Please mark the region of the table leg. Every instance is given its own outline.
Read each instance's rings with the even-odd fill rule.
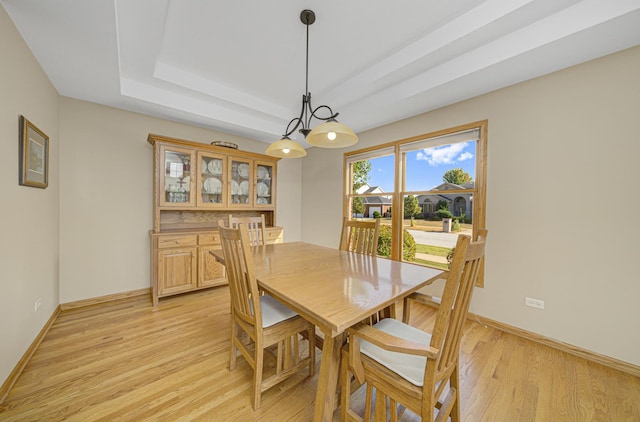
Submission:
[[[331,333],[325,332],[319,376],[314,409],[314,422],[327,421],[332,421],[335,404],[338,376],[340,368],[340,362],[341,348],[344,342],[345,334],[340,334],[335,337],[331,337]]]

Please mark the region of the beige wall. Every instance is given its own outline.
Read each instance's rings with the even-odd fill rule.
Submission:
[[[59,96],[17,31],[4,9],[0,6],[0,140],[0,156],[5,164],[0,167],[0,190],[2,197],[0,259],[2,293],[0,297],[0,330],[0,384],[4,382],[59,304],[150,287],[150,245],[148,233],[152,226],[152,147],[145,141],[149,132],[207,143],[214,139],[236,142],[242,150],[264,153],[264,143]],[[23,114],[50,137],[50,160],[49,187],[45,190],[18,186],[18,114]],[[300,240],[301,162],[281,160],[278,165],[278,206],[276,223],[285,227],[285,241]],[[34,301],[43,300],[39,312],[34,312]]]
[[[63,97],[60,101],[60,136],[65,142],[61,149],[60,234],[61,259],[60,264],[60,302],[63,303],[150,287],[150,242],[148,233],[152,226],[152,204],[153,180],[152,147],[146,140],[149,132],[204,143],[214,140],[232,141],[242,150],[263,153],[266,147],[265,143],[237,137],[95,104]],[[278,197],[277,224],[284,226],[286,241],[298,240],[300,236],[300,162],[281,160],[278,165]]]
[[[489,119],[488,216],[489,239],[485,288],[476,291],[472,312],[640,366],[640,338],[635,325],[640,318],[640,307],[634,305],[640,290],[635,266],[640,230],[635,217],[640,201],[635,184],[640,178],[640,141],[635,123],[640,113],[640,84],[636,73],[640,65],[640,46],[636,48],[361,134],[357,149],[482,119]],[[149,287],[149,231],[152,217],[152,156],[145,137],[150,132],[208,143],[213,139],[231,140],[248,151],[263,152],[265,144],[77,100],[59,97],[4,11],[0,7],[0,158],[0,190],[2,197],[0,259],[2,290],[0,297],[0,381],[4,381],[58,304]],[[302,160],[280,160],[278,167],[278,224],[285,226],[286,241],[304,240],[330,246],[337,245],[341,218],[343,150],[314,149]],[[18,114],[25,115],[51,137],[49,187],[44,190],[18,186]],[[523,307],[524,295],[546,300],[545,311]],[[37,298],[43,299],[39,313],[32,309]]]
[[[0,238],[0,340],[0,384],[5,380],[58,305],[58,259],[59,255],[58,236],[59,177],[58,94],[44,73],[17,31],[4,9],[0,7],[0,159]],[[22,114],[50,137],[49,184],[46,189],[19,186],[18,141],[18,118]],[[42,299],[42,305],[38,312],[33,311],[36,299]]]
[[[361,134],[357,149],[484,119],[489,120],[487,227],[490,231],[487,248],[485,288],[476,290],[471,310],[484,316],[640,366],[640,332],[637,327],[640,316],[640,278],[638,271],[640,228],[637,213],[640,203],[637,184],[640,179],[640,132],[637,125],[640,112],[640,46],[619,53]],[[340,225],[342,197],[342,151],[312,149],[303,160],[303,205],[302,210],[303,240],[333,246],[337,244]],[[545,300],[545,311],[524,307],[524,296]]]

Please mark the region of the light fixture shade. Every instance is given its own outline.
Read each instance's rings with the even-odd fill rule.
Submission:
[[[306,137],[306,141],[311,145],[324,148],[341,148],[353,145],[357,143],[358,139],[357,135],[347,126],[332,119],[315,127]],[[335,139],[331,140],[329,137],[330,132],[335,134]]]
[[[282,158],[298,158],[303,157],[307,155],[306,151],[301,145],[296,142],[285,136],[281,139],[273,143],[268,146],[265,153],[270,156]]]

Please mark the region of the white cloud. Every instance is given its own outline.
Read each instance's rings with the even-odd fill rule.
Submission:
[[[426,149],[421,152],[418,152],[416,158],[419,160],[427,161],[428,165],[435,166],[442,164],[449,164],[454,163],[457,161],[463,161],[474,157],[471,153],[462,151],[467,147],[467,141],[462,143],[458,143]]]
[[[457,161],[464,161],[470,159],[474,157],[473,154],[472,154],[468,152],[464,152],[458,157]]]

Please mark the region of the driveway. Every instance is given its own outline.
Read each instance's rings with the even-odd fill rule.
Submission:
[[[409,228],[406,228],[414,238],[417,244],[428,245],[450,248],[455,247],[458,235],[461,234],[471,235],[470,230],[466,230],[453,233],[432,232],[417,230],[413,230]]]

